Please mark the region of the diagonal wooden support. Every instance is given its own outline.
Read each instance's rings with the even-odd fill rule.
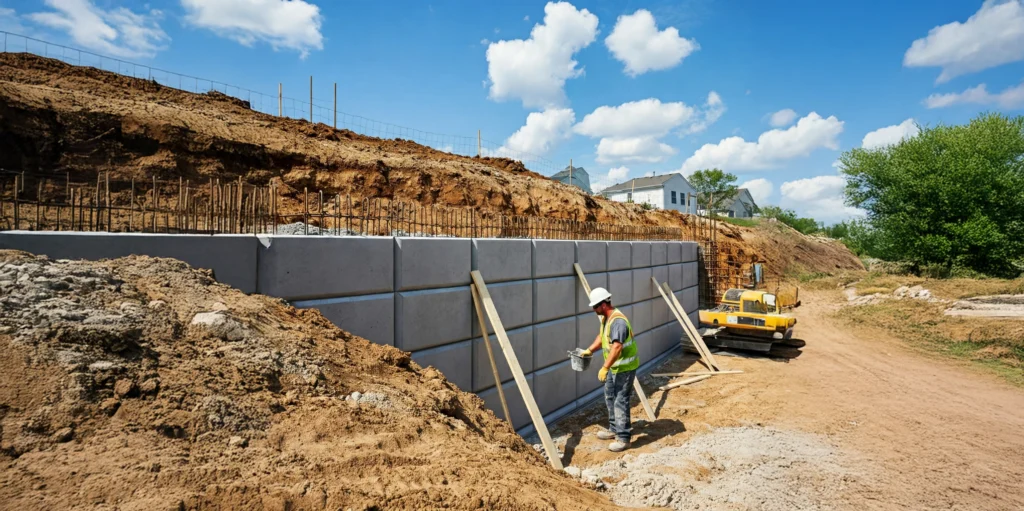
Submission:
[[[670,288],[666,289],[659,285],[656,279],[652,277],[651,279],[655,286],[682,327],[707,367],[713,371],[716,371],[721,369],[700,336],[696,332],[681,306],[675,297]]]
[[[655,413],[653,409],[650,405],[646,395],[639,381],[639,378],[634,378],[634,390],[638,396],[644,409],[649,421],[654,422],[656,419]],[[574,263],[574,269],[588,297],[590,295],[591,289],[581,268],[578,263]]]
[[[478,292],[475,283],[471,287],[471,293],[479,324],[481,325],[482,335],[490,363],[494,381],[496,384],[496,388],[506,421],[511,425],[512,421],[502,387],[501,381],[492,348],[489,342],[489,336],[485,327],[484,311],[480,303]]]
[[[535,399],[502,324],[485,283],[479,271],[475,270],[470,273],[483,305],[506,359],[533,423],[550,462],[555,469],[562,471],[563,467],[560,457],[537,405]],[[486,332],[487,325],[481,323],[480,327],[482,331]],[[495,384],[500,387],[501,383],[499,378]]]

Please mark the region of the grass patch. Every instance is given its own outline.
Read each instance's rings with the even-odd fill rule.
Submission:
[[[875,304],[842,308],[836,314],[841,321],[853,327],[877,328],[885,331],[915,347],[943,356],[963,360],[997,374],[1015,385],[1024,386],[1024,322],[1012,320],[987,318],[969,318],[943,315],[946,304],[925,302],[914,300],[889,300]],[[981,289],[1006,289],[1007,281],[1003,281],[1000,287],[990,282],[981,284],[961,282],[955,289],[969,293]]]

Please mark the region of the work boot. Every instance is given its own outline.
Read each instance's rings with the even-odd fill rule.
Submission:
[[[598,439],[603,440],[610,440],[615,439],[616,435],[612,432],[608,430],[600,430],[596,435]]]
[[[608,449],[613,452],[620,452],[625,450],[630,447],[630,442],[615,441],[609,445]]]

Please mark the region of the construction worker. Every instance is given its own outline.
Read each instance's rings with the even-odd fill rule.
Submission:
[[[640,363],[637,348],[634,342],[631,326],[625,315],[611,304],[611,295],[606,289],[598,287],[592,290],[589,296],[590,305],[600,318],[601,326],[598,336],[589,348],[584,350],[582,355],[587,356],[599,348],[603,350],[604,362],[598,374],[598,379],[604,383],[605,398],[609,419],[609,429],[598,432],[597,437],[603,440],[616,440],[607,447],[614,452],[619,452],[629,448],[631,440],[630,402],[632,397],[634,380]]]

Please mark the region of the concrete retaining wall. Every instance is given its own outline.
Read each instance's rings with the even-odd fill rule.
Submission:
[[[0,232],[0,248],[14,248],[59,258],[101,259],[136,254],[178,258],[198,267],[212,269],[219,280],[247,292],[257,292],[286,299],[298,308],[316,308],[341,328],[373,341],[409,351],[418,363],[436,367],[461,389],[479,394],[494,412],[501,414],[493,377],[471,299],[469,270],[480,270],[545,419],[553,420],[602,395],[596,372],[602,364],[596,359],[587,372],[572,372],[565,351],[591,344],[600,325],[574,273],[573,263],[579,263],[592,286],[609,288],[613,302],[630,318],[644,369],[678,345],[682,330],[649,279],[667,282],[693,321],[697,321],[697,244],[690,242],[622,242],[492,239],[268,236],[208,236],[129,234]],[[490,336],[515,427],[528,429],[530,421],[494,335]]]

